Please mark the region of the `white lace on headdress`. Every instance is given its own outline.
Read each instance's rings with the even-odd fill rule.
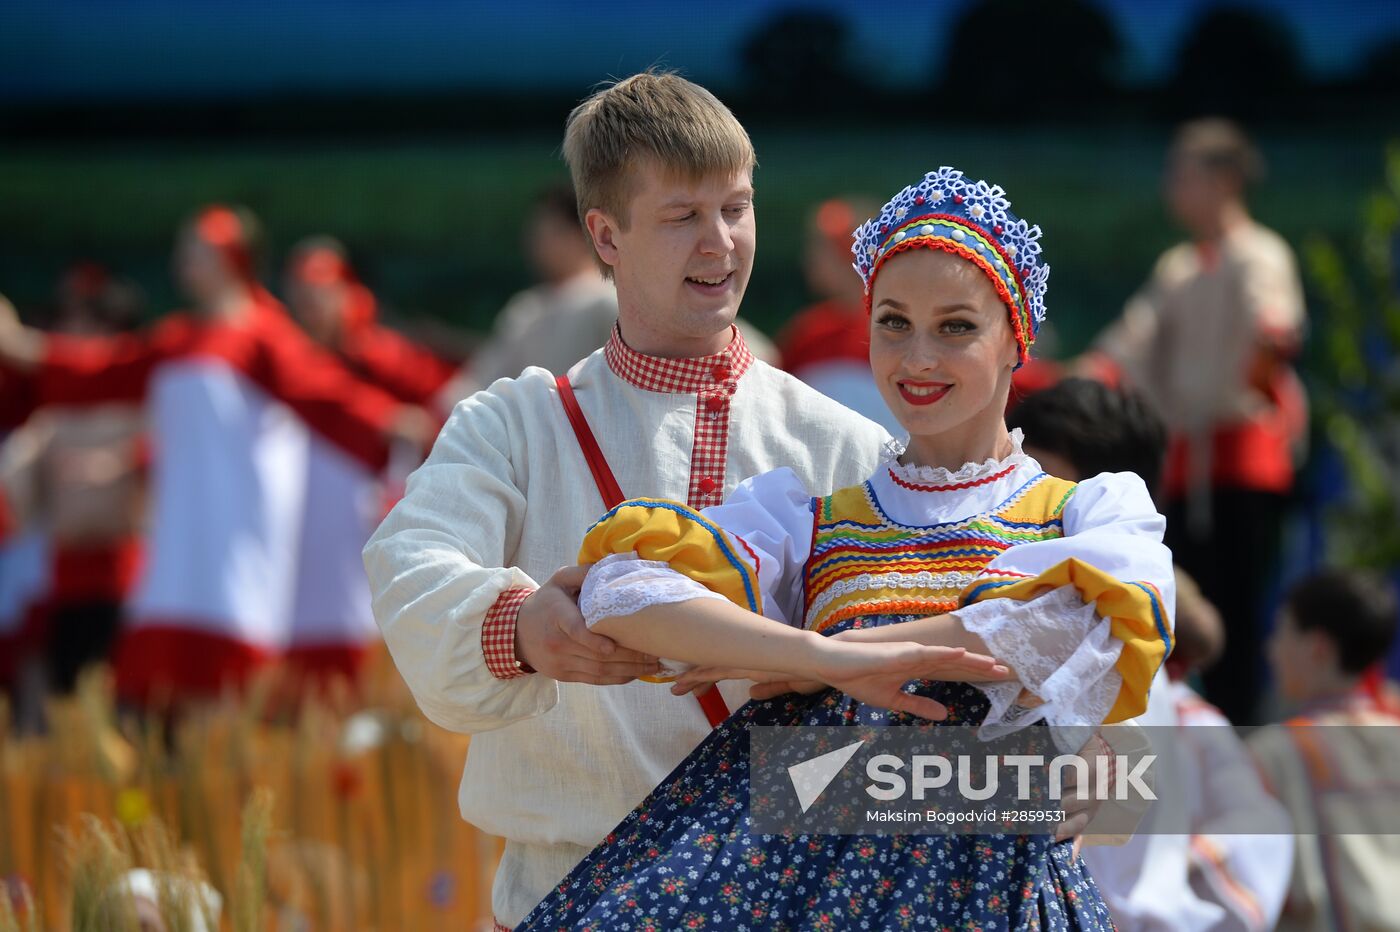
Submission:
[[[1019,427],[1008,432],[1013,449],[1008,456],[1000,459],[993,457],[981,462],[969,462],[954,471],[944,467],[903,464],[898,461],[906,453],[906,445],[896,441],[887,441],[881,461],[898,478],[906,482],[927,485],[941,485],[961,483],[984,478],[1012,466],[1017,466],[1032,460],[1023,450],[1023,432]]]
[[[1003,188],[968,178],[960,171],[946,165],[901,190],[878,213],[854,231],[852,250],[855,270],[861,276],[868,296],[878,264],[889,251],[913,236],[932,234],[940,216],[963,218],[991,238],[1014,267],[1024,290],[1024,307],[1032,333],[1026,335],[1029,344],[1045,319],[1049,267],[1041,258],[1041,228],[1015,216]],[[901,225],[928,215],[931,226],[907,228]],[[953,230],[952,237],[961,241],[968,235],[965,230]],[[991,255],[994,265],[1002,260],[1000,255]]]

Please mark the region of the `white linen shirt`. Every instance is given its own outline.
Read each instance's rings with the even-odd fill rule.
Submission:
[[[396,664],[425,714],[439,726],[473,735],[459,796],[463,818],[508,841],[492,894],[497,921],[514,925],[703,739],[710,727],[694,696],[673,697],[665,685],[641,682],[605,687],[559,682],[539,674],[498,680],[486,666],[481,640],[483,618],[502,592],[543,583],[557,568],[574,564],[585,530],[606,511],[562,406],[552,374],[532,367],[516,379],[503,379],[458,404],[425,464],[409,478],[406,493],[363,551],[377,619]],[[755,360],[738,378],[731,394],[722,493],[727,495],[743,478],[788,465],[810,489],[823,493],[860,481],[873,469],[888,438],[881,428],[768,365]],[[687,501],[696,428],[697,393],[641,389],[616,373],[601,349],[575,365],[569,374],[575,393],[624,494]],[[748,698],[742,684],[730,684],[726,698],[732,709]]]

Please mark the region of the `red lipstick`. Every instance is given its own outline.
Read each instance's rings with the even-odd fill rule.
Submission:
[[[942,399],[950,391],[953,386],[949,383],[909,381],[902,381],[897,383],[901,395],[908,404],[919,406],[930,405]]]

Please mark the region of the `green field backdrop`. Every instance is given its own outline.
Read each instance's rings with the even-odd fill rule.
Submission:
[[[282,251],[300,236],[318,232],[339,236],[349,244],[367,279],[399,321],[434,318],[468,329],[484,329],[509,294],[529,282],[520,247],[521,210],[539,185],[564,176],[555,133],[433,141],[277,143],[104,143],[0,148],[0,290],[23,307],[45,303],[57,273],[72,259],[91,256],[131,275],[148,290],[153,315],[176,306],[166,268],[173,229],[196,206],[216,199],[247,204],[263,219],[270,239],[264,277],[274,285]],[[921,125],[915,113],[906,125],[757,132],[759,251],[744,314],[771,333],[807,299],[798,266],[802,224],[811,204],[837,193],[864,194],[883,199],[927,170],[947,163],[1005,186],[1017,211],[1045,229],[1045,252],[1053,268],[1048,306],[1057,331],[1056,355],[1076,351],[1114,314],[1149,270],[1156,255],[1177,236],[1160,206],[1158,180],[1167,134],[1159,127],[1116,126],[1034,131]],[[1258,136],[1271,171],[1254,199],[1257,216],[1295,243],[1316,232],[1347,241],[1367,193],[1381,183],[1385,138],[1377,127],[1320,129],[1314,124],[1293,132],[1283,127]]]

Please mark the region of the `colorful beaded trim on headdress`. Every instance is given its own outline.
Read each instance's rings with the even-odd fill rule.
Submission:
[[[973,262],[988,275],[1008,309],[1022,364],[1029,360],[1029,351],[1044,320],[1049,266],[1040,260],[1040,226],[1032,226],[1012,214],[1003,188],[983,181],[967,181],[962,172],[947,166],[926,174],[921,181],[902,190],[882,208],[880,214],[854,230],[854,267],[865,283],[865,299],[868,311],[873,283],[879,268],[891,255],[916,246],[943,250]]]

